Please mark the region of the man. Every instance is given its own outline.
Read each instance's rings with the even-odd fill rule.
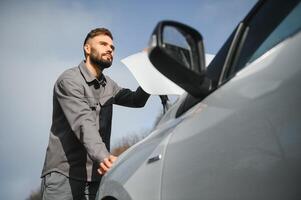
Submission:
[[[102,175],[108,171],[117,158],[109,153],[110,149],[111,119],[112,121],[112,104],[115,104],[132,107],[143,107],[148,99],[149,95],[140,87],[134,92],[128,89],[124,89],[120,87],[111,79],[103,74],[103,70],[110,67],[112,63],[114,51],[113,38],[111,32],[104,28],[97,28],[89,32],[83,45],[85,58],[78,66],[65,71],[57,80],[54,87],[53,98],[53,112],[52,123],[47,151],[44,165],[42,173],[42,197],[44,200],[57,199],[95,199],[95,198]]]

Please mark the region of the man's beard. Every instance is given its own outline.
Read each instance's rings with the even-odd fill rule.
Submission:
[[[90,60],[93,64],[97,65],[100,69],[102,72],[105,68],[109,68],[112,64],[112,61],[107,60],[100,58],[97,57],[97,52],[93,49],[92,48],[90,56]],[[105,55],[106,54],[102,54],[101,56]]]

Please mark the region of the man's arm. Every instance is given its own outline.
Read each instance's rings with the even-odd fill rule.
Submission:
[[[71,79],[64,79],[57,82],[54,89],[54,94],[58,101],[71,128],[78,140],[83,144],[86,149],[88,154],[92,160],[99,164],[106,158],[110,155],[106,147],[99,134],[96,123],[95,113],[91,109],[88,104],[88,103],[84,97],[83,87]]]
[[[150,95],[150,94],[147,93],[139,86],[136,91],[132,91],[129,89],[122,89],[115,95],[114,100],[115,100],[114,102],[115,104],[130,107],[143,107],[147,101]]]

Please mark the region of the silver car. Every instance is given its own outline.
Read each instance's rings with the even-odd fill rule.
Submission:
[[[150,199],[173,200],[177,199],[232,200],[265,200],[269,199],[301,200],[301,194],[301,30],[301,0],[269,0],[258,2],[245,18],[241,21],[207,68],[205,66],[202,36],[194,29],[178,22],[162,21],[156,27],[151,37],[148,53],[150,61],[162,74],[187,91],[165,114],[149,136],[132,147],[120,156],[117,163],[102,179],[98,196],[98,200],[145,200]]]

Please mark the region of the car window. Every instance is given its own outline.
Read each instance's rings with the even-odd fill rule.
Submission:
[[[237,32],[237,26],[233,32],[232,32],[230,36],[226,41],[220,50],[209,65],[208,65],[206,73],[207,77],[211,79],[213,83],[213,87],[216,88],[218,83],[219,77],[221,76],[221,72],[223,68],[224,64],[232,42],[236,32]]]
[[[233,66],[232,70],[228,76],[232,75],[252,62],[279,43],[285,39],[289,37],[299,31],[301,27],[301,5],[300,0],[296,1],[296,0],[283,1],[279,0],[273,0],[265,3],[262,7],[250,21],[247,25],[241,44],[241,49],[237,56]]]

